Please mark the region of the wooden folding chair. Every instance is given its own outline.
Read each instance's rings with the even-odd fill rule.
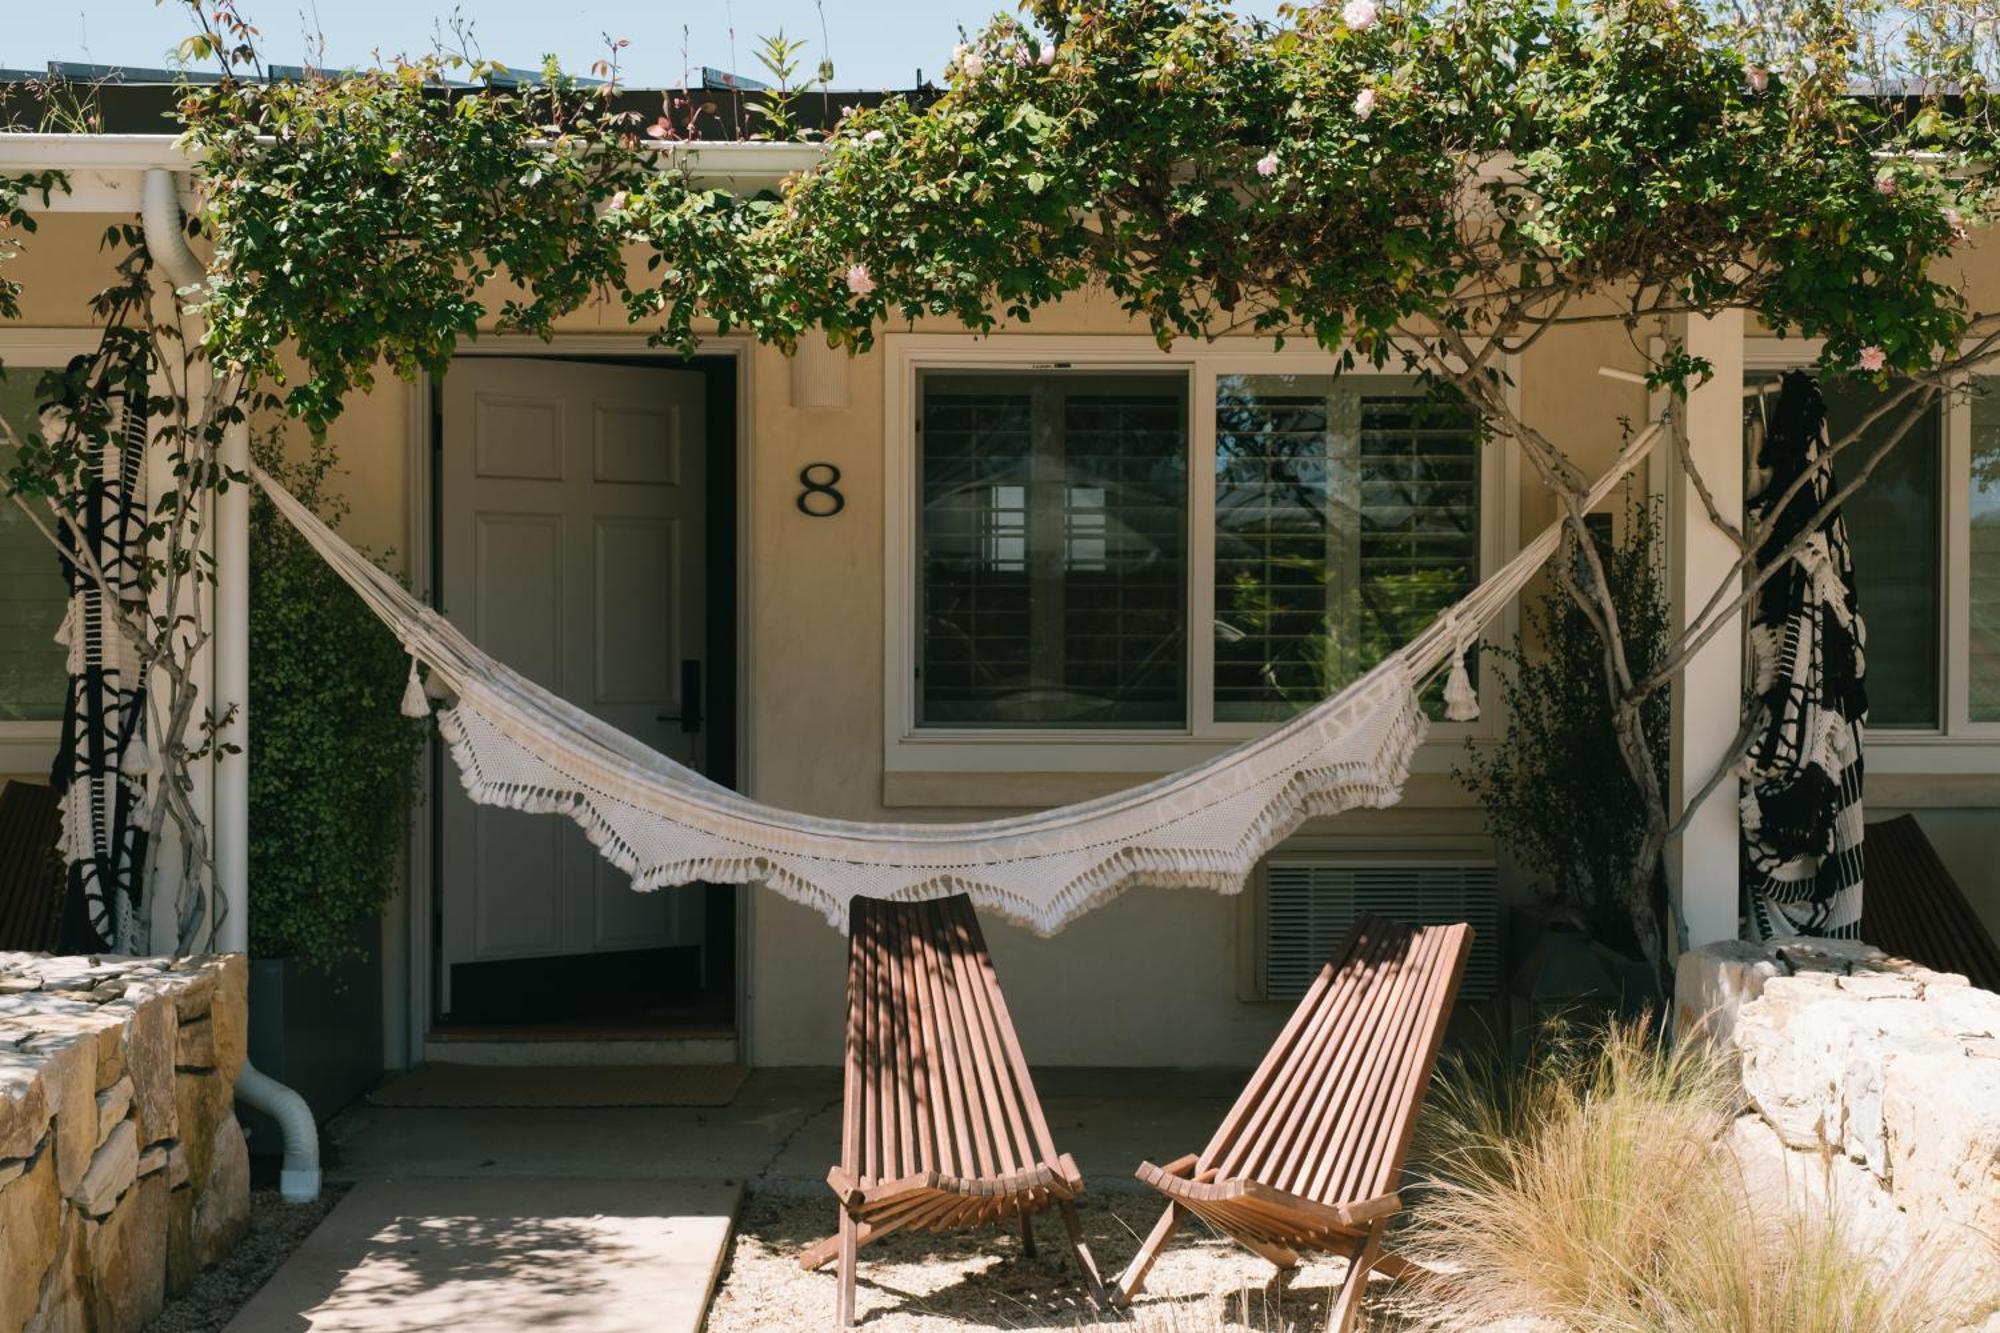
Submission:
[[[1191,1213],[1287,1271],[1298,1264],[1301,1250],[1346,1254],[1351,1264],[1327,1326],[1336,1333],[1349,1329],[1372,1270],[1398,1277],[1411,1265],[1381,1249],[1386,1221],[1401,1206],[1396,1189],[1415,1120],[1433,1068],[1471,941],[1469,925],[1415,928],[1371,916],[1360,922],[1337,957],[1323,968],[1206,1148],[1161,1167],[1147,1161],[1137,1177],[1168,1197],[1169,1206],[1117,1283],[1117,1299],[1128,1303],[1141,1287],[1158,1253]]]
[[[1018,1220],[1025,1250],[1034,1253],[1030,1216],[1053,1205],[1060,1210],[1069,1241],[1094,1301],[1102,1295],[1101,1279],[1085,1242],[1073,1201],[1084,1186],[1074,1159],[1055,1148],[969,898],[963,895],[919,904],[857,898],[851,908],[842,1159],[827,1175],[840,1206],[839,1232],[801,1253],[801,1266],[812,1270],[839,1256],[838,1323],[852,1324],[858,1249],[895,1231],[956,1229]]]

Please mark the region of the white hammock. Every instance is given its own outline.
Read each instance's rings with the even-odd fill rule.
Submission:
[[[639,890],[692,883],[764,883],[844,929],[849,901],[857,896],[916,899],[966,891],[978,905],[1046,935],[1132,886],[1194,887],[1235,894],[1259,859],[1310,818],[1395,803],[1427,726],[1417,695],[1449,663],[1448,716],[1461,721],[1477,715],[1462,659],[1482,625],[1515,596],[1559,545],[1561,524],[1554,524],[1408,644],[1345,689],[1267,734],[1188,769],[1110,796],[1025,816],[966,823],[873,823],[813,817],[768,806],[736,794],[615,729],[477,649],[463,634],[345,542],[266,474],[254,476],[275,505],[396,635],[413,660],[405,711],[422,715],[428,695],[441,700],[438,723],[472,801],[571,817]],[[1656,425],[1632,440],[1589,494],[1598,503],[1649,449],[1661,429]]]

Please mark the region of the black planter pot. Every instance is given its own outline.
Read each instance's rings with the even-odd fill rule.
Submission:
[[[1580,1022],[1600,1022],[1615,1017],[1630,1019],[1656,1006],[1660,998],[1648,964],[1590,938],[1571,922],[1530,909],[1517,909],[1509,934],[1514,945],[1509,962],[1512,1039],[1517,1054],[1524,1054],[1542,1025],[1551,1018],[1561,1017]]]
[[[292,958],[255,958],[250,965],[248,1035],[249,1057],[258,1069],[300,1093],[321,1124],[379,1082],[382,1071],[381,959],[373,924],[356,933],[355,943],[364,951],[329,970]],[[283,1144],[274,1120],[240,1106],[253,1154],[276,1156]]]

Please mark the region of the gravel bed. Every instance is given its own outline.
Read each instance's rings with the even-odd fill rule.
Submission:
[[[226,1258],[198,1275],[188,1293],[169,1301],[159,1316],[147,1326],[147,1333],[211,1333],[220,1330],[293,1252],[347,1191],[347,1185],[328,1183],[317,1201],[303,1206],[284,1203],[276,1189],[253,1189],[249,1229],[242,1243]]]
[[[1161,1255],[1131,1312],[1093,1312],[1086,1300],[1056,1212],[1036,1216],[1037,1257],[1025,1258],[1018,1234],[993,1230],[891,1236],[862,1250],[856,1299],[858,1327],[874,1333],[953,1329],[1064,1329],[1119,1324],[1166,1333],[1220,1333],[1224,1330],[1294,1333],[1320,1329],[1346,1265],[1339,1258],[1311,1257],[1287,1284],[1275,1283],[1271,1265],[1191,1220]],[[814,1273],[802,1272],[794,1259],[800,1249],[832,1231],[836,1213],[830,1197],[809,1200],[790,1195],[747,1196],[707,1324],[708,1333],[829,1327],[836,1297],[835,1264]],[[1130,1259],[1161,1207],[1148,1196],[1122,1194],[1079,1201],[1086,1237],[1107,1281]],[[1383,1331],[1397,1326],[1384,1312],[1359,1326]]]

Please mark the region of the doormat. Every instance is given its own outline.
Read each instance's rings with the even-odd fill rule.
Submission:
[[[432,1064],[396,1078],[367,1096],[370,1104],[383,1107],[476,1109],[501,1108],[717,1107],[730,1105],[750,1071],[742,1065],[611,1065],[510,1067],[456,1064]]]

